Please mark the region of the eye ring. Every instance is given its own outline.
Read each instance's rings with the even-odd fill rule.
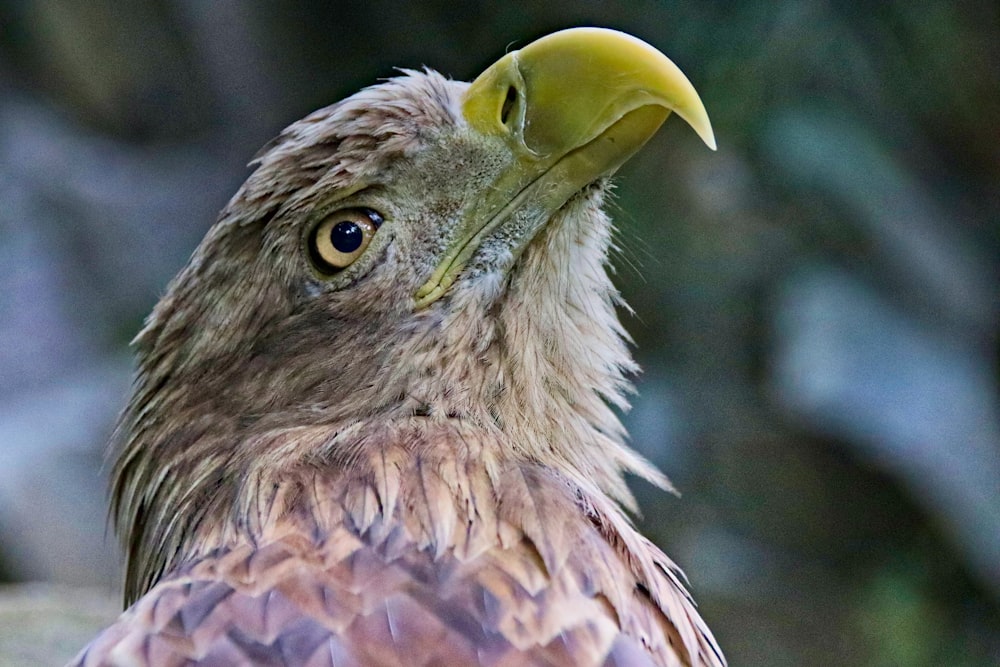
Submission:
[[[336,211],[321,220],[313,229],[308,237],[308,248],[310,259],[318,271],[330,275],[338,273],[351,265],[362,255],[383,222],[382,216],[375,211],[365,208],[351,208]]]

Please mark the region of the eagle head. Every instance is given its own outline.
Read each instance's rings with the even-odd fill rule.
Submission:
[[[558,32],[505,55],[470,84],[452,81],[432,71],[407,71],[295,122],[260,152],[252,173],[162,298],[137,338],[139,366],[135,392],[117,431],[113,475],[113,513],[130,555],[127,596],[135,598],[186,549],[190,536],[213,521],[240,521],[240,498],[276,481],[282,470],[305,464],[349,465],[366,427],[419,417],[429,428],[457,422],[488,435],[502,455],[543,463],[589,483],[627,506],[632,501],[621,474],[630,470],[665,486],[665,479],[627,446],[614,406],[624,407],[633,365],[615,308],[620,299],[607,274],[612,224],[602,208],[611,175],[650,138],[672,111],[715,148],[708,117],[692,85],[668,58],[638,39],[610,30],[583,28]]]

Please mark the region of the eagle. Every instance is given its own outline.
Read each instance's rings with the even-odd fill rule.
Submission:
[[[299,666],[549,665],[722,666],[726,661],[689,595],[679,567],[633,527],[627,472],[669,489],[667,478],[628,446],[620,419],[636,368],[615,309],[623,304],[608,275],[613,226],[604,209],[612,175],[675,112],[714,150],[710,120],[692,84],[669,58],[637,38],[605,28],[575,28],[551,34],[499,59],[469,85],[428,70],[407,70],[293,123],[256,156],[253,170],[152,312],[136,339],[137,379],[111,445],[111,516],[126,553],[125,612],[73,659],[76,666],[272,665]]]

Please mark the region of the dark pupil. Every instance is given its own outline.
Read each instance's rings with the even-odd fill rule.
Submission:
[[[340,252],[347,254],[353,252],[359,248],[363,241],[363,231],[356,223],[348,221],[344,221],[335,225],[330,232],[330,240],[333,247]]]

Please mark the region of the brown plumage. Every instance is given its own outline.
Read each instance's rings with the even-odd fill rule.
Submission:
[[[678,567],[633,528],[620,506],[634,507],[622,475],[630,471],[666,488],[667,480],[629,447],[612,407],[626,408],[627,375],[636,370],[614,309],[619,300],[605,270],[612,227],[602,208],[610,174],[675,110],[711,141],[704,110],[685,93],[669,104],[647,91],[613,93],[615,110],[575,112],[579,98],[560,103],[558,125],[539,114],[541,96],[567,76],[534,74],[588,53],[585,79],[602,57],[621,70],[622,51],[690,87],[649,47],[617,33],[590,30],[558,33],[500,61],[471,86],[429,72],[408,72],[296,122],[262,151],[250,176],[157,306],[137,340],[139,367],[135,390],[115,437],[112,514],[127,551],[126,597],[132,606],[76,658],[76,665],[724,665],[724,660],[681,582]],[[337,237],[320,248],[331,222],[364,228],[361,250]],[[323,263],[343,244],[343,270]],[[590,84],[572,79],[573,95]],[[605,96],[603,79],[590,86]]]

